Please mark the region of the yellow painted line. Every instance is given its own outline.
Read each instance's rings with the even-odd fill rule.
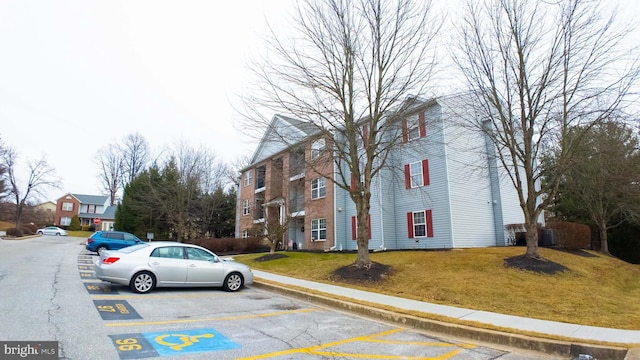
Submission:
[[[111,327],[122,327],[135,326],[158,325],[201,322],[235,320],[256,318],[278,316],[299,313],[304,313],[308,312],[319,311],[319,309],[300,309],[296,310],[250,315],[234,316],[230,317],[212,318],[188,319],[181,319],[161,321],[156,321],[120,323],[108,323],[104,326]]]
[[[387,335],[398,332],[403,331],[400,327],[395,329],[389,330],[381,333],[348,339],[342,340],[320,345],[304,348],[291,349],[272,353],[259,355],[245,358],[235,359],[238,360],[261,359],[274,357],[278,356],[289,355],[299,353],[313,354],[315,352],[321,349],[344,344],[358,341],[362,341],[372,337],[386,336]],[[340,356],[339,354],[334,356]]]
[[[303,348],[292,349],[237,359],[242,360],[263,359],[281,356],[286,356],[294,354],[306,354],[327,357],[355,358],[378,359],[397,359],[420,360],[444,360],[449,359],[461,352],[461,349],[456,349],[435,357],[405,356],[398,356],[383,354],[365,354],[325,351],[321,350],[323,349],[352,342],[376,342],[403,345],[438,346],[473,348],[476,346],[469,344],[462,344],[458,345],[438,342],[419,342],[380,340],[376,340],[375,338],[389,335],[398,332],[405,331],[401,327],[387,331],[370,335],[342,340],[320,345]]]

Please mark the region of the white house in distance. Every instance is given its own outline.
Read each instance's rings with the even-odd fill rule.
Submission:
[[[386,166],[372,181],[369,239],[369,249],[438,249],[510,245],[510,240],[505,225],[524,223],[516,191],[497,163],[493,146],[483,133],[463,124],[459,115],[464,109],[459,95],[429,99],[412,98],[406,117],[400,119],[397,127],[402,134],[398,141],[403,142],[393,149]],[[266,216],[276,216],[266,221],[277,221],[285,216],[289,220],[289,230],[283,242],[300,249],[323,250],[356,250],[356,208],[348,192],[334,185],[330,179],[337,178],[337,173],[330,147],[324,153],[322,147],[331,142],[320,139],[312,127],[299,120],[277,115],[273,118],[270,129],[287,129],[301,141],[289,148],[278,141],[276,135],[268,131],[254,154],[251,164],[242,170],[236,216],[236,237],[249,236],[255,226],[264,223]],[[326,157],[326,171],[313,171],[301,162],[301,157],[308,159],[319,154]]]

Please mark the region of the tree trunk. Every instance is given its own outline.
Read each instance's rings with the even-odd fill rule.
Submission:
[[[538,234],[537,223],[534,221],[529,221],[526,225],[526,244],[527,248],[526,252],[526,256],[537,259],[541,258],[538,251]]]
[[[608,248],[608,243],[607,230],[606,225],[602,224],[598,224],[601,246],[600,251],[603,253],[607,255],[611,255]]]
[[[357,241],[358,247],[357,258],[355,263],[358,267],[369,266],[371,262],[369,255],[368,243],[369,243],[368,235],[369,231],[369,206],[363,204],[360,207],[360,211],[358,211],[357,222]]]

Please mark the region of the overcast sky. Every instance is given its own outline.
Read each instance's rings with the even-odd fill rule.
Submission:
[[[134,132],[140,132],[149,142],[154,152],[184,139],[195,147],[204,144],[225,161],[232,163],[240,157],[252,153],[256,145],[235,128],[233,122],[237,117],[232,107],[241,91],[252,78],[245,65],[261,51],[268,22],[275,26],[285,23],[292,8],[293,0],[242,0],[236,1],[190,0],[0,0],[0,139],[18,151],[22,163],[45,156],[61,180],[61,188],[51,190],[43,200],[54,200],[68,192],[84,194],[101,194],[94,158],[97,150]],[[622,5],[626,16],[638,18],[638,0],[614,0]]]
[[[253,151],[255,144],[248,144],[232,123],[237,116],[231,107],[248,80],[246,63],[262,45],[261,37],[266,33],[266,22],[279,23],[292,6],[290,0],[268,0],[218,1],[206,0],[172,1],[156,0],[37,0],[0,0],[0,136],[4,143],[16,149],[22,162],[39,159],[43,153],[61,181],[61,188],[50,191],[46,200],[54,200],[66,193],[101,194],[94,159],[97,150],[134,132],[140,132],[155,150],[183,139],[196,147],[203,143],[220,157],[230,162]]]

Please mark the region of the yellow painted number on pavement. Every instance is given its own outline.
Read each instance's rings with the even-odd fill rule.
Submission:
[[[138,350],[142,350],[142,345],[138,344],[137,339],[129,338],[128,339],[118,340],[115,341],[117,345],[119,345],[118,349],[122,351]]]
[[[104,312],[116,312],[115,308],[113,306],[109,305],[104,305],[100,306],[97,306],[98,310]]]

